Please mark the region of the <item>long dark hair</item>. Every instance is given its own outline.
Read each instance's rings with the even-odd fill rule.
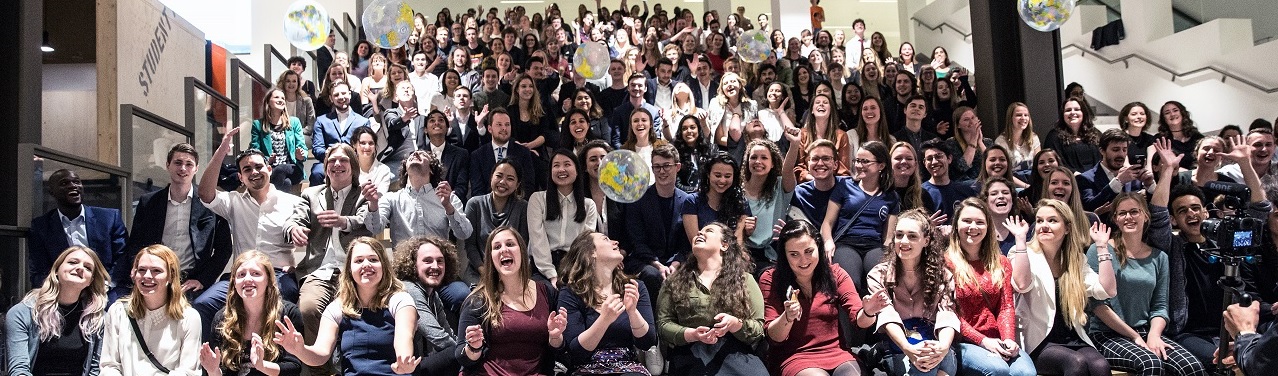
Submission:
[[[577,175],[572,184],[573,188],[572,197],[576,207],[573,221],[579,223],[585,220],[587,214],[585,204],[585,192],[587,189],[584,177],[586,173],[583,165],[572,150],[565,148],[560,148],[555,150],[551,157],[552,164],[554,158],[558,156],[563,156],[569,159],[573,163]],[[547,173],[547,183],[545,215],[545,220],[550,221],[557,220],[562,217],[561,209],[559,201],[557,197],[558,193],[557,187],[553,180],[553,174]]]
[[[722,240],[726,248],[720,252],[722,263],[718,276],[709,288],[712,312],[718,313],[723,312],[738,317],[749,317],[755,313],[751,308],[746,287],[746,279],[753,268],[748,252],[743,251],[732,230],[724,223],[716,221],[709,224],[704,227],[716,226],[722,231]],[[689,256],[666,281],[664,291],[671,296],[677,312],[692,312],[694,307],[691,303],[690,292],[697,288],[695,284],[701,271],[697,257]]]
[[[921,273],[915,273],[919,276],[924,300],[929,313],[933,313],[942,297],[946,294],[953,294],[947,291],[950,287],[951,274],[947,269],[945,258],[946,246],[945,238],[934,224],[930,221],[930,214],[924,208],[915,208],[902,213],[898,220],[898,225],[902,220],[909,219],[918,222],[921,227],[921,232],[928,240],[925,247],[921,250],[920,261]],[[896,250],[896,235],[891,234],[891,244],[887,248],[882,262],[888,264],[892,273],[886,278],[892,278],[891,282],[885,281],[885,285],[894,283],[906,272],[901,266]],[[987,239],[992,239],[991,235],[987,233]],[[957,212],[954,220],[957,222]]]
[[[894,179],[892,175],[893,168],[889,150],[885,143],[877,141],[872,141],[862,144],[861,149],[868,151],[883,164],[883,168],[879,173],[877,180],[880,192],[886,192],[894,189]]]
[[[767,150],[772,161],[772,165],[764,180],[760,194],[760,200],[766,202],[771,202],[774,197],[775,190],[774,188],[781,177],[782,161],[782,155],[778,146],[771,141],[765,138],[761,138],[752,141],[746,146],[744,159],[748,162],[742,164],[741,169],[739,173],[742,177],[743,182],[748,181],[752,179],[748,161],[752,150],[756,147],[762,146]]]
[[[773,270],[771,290],[771,296],[785,296],[787,288],[798,287],[795,275],[784,254],[790,241],[806,236],[813,240],[817,249],[817,264],[813,269],[813,274],[811,283],[813,296],[818,292],[824,293],[831,298],[838,297],[827,252],[832,250],[824,250],[824,242],[820,233],[811,223],[803,219],[795,219],[788,222],[782,227],[777,240],[782,246],[782,256],[778,258],[777,263]]]
[[[1202,135],[1195,125],[1191,117],[1190,113],[1183,104],[1177,101],[1169,101],[1160,107],[1158,122],[1158,135],[1171,139],[1175,139],[1169,124],[1166,119],[1162,114],[1162,108],[1170,104],[1180,109],[1182,122],[1181,125],[1182,135],[1192,139],[1201,138]],[[1149,117],[1147,110],[1147,118]]]
[[[1041,197],[1042,188],[1046,185],[1047,181],[1041,175],[1039,171],[1039,161],[1042,156],[1050,152],[1057,160],[1058,164],[1060,163],[1060,154],[1053,149],[1049,148],[1045,148],[1036,153],[1033,158],[1030,176],[1030,188],[1025,191],[1029,193],[1030,201],[1033,202],[1037,202]]]
[[[1079,142],[1090,144],[1097,144],[1100,136],[1100,132],[1096,128],[1094,124],[1094,115],[1090,106],[1085,98],[1077,97],[1071,97],[1062,102],[1060,108],[1062,109],[1060,117],[1056,126],[1057,130],[1065,135],[1064,140],[1066,144],[1071,144]],[[1071,101],[1077,102],[1083,114],[1079,128],[1077,135],[1069,127],[1066,122],[1065,118],[1064,107]]]
[[[729,166],[733,174],[732,182],[720,199],[719,219],[734,229],[738,218],[744,214],[744,205],[738,162],[725,152],[718,152],[707,160],[703,170],[697,200],[709,204],[709,196],[713,189],[710,182],[711,172],[715,164],[723,164]]]

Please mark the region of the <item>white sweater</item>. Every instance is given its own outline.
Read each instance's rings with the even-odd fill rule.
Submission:
[[[164,308],[147,312],[143,319],[137,320],[140,331],[148,347],[160,363],[171,371],[166,375],[174,376],[183,375],[200,376],[199,351],[201,343],[201,320],[198,312],[188,306],[183,313],[182,320],[172,320],[166,313]],[[153,366],[143,351],[132,329],[127,313],[127,300],[122,299],[111,306],[106,317],[103,344],[101,352],[101,376],[132,375],[158,375],[163,374]]]

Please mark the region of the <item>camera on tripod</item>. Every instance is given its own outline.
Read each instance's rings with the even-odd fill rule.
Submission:
[[[1245,203],[1250,199],[1251,193],[1250,189],[1244,185],[1232,183],[1212,182],[1203,187],[1205,191],[1217,193],[1221,195],[1217,202],[1217,207],[1223,215],[1219,218],[1211,218],[1204,220],[1201,224],[1201,233],[1208,240],[1209,248],[1203,250],[1211,252],[1213,256],[1222,257],[1250,257],[1252,249],[1259,245],[1265,226],[1265,219],[1251,217],[1246,209]],[[1244,260],[1249,263],[1254,260]]]

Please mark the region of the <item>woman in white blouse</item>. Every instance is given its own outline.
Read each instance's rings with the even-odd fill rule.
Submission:
[[[181,289],[179,263],[176,254],[165,245],[153,245],[141,249],[134,258],[131,276],[134,287],[129,297],[118,301],[109,309],[101,354],[101,376],[129,375],[200,375],[199,354],[201,343],[201,320],[198,312],[189,305]]]
[[[395,176],[389,167],[377,160],[378,144],[377,135],[372,128],[364,126],[355,129],[352,139],[357,153],[360,171],[358,182],[361,186],[365,183],[371,182],[377,187],[378,191],[384,194],[388,192],[390,183]]]
[[[536,272],[554,284],[558,281],[557,267],[553,255],[566,253],[572,241],[582,232],[592,231],[597,228],[598,214],[594,201],[586,199],[584,167],[572,151],[567,149],[557,149],[552,156],[548,186],[555,187],[551,190],[535,192],[529,198],[527,217],[530,240],[530,253]],[[553,200],[546,199],[553,192],[557,198]]]

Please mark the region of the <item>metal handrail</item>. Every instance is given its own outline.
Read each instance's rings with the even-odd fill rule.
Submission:
[[[345,31],[340,28],[341,24],[336,20],[330,18],[331,26],[331,30],[336,31],[341,37],[344,41],[349,39]]]
[[[1061,48],[1062,52],[1072,48],[1078,50],[1084,56],[1090,53],[1098,59],[1111,65],[1121,62],[1125,64],[1125,67],[1129,66],[1129,60],[1133,59],[1137,59],[1166,72],[1172,75],[1173,82],[1178,78],[1184,77],[1206,71],[1211,71],[1221,75],[1221,83],[1226,82],[1227,79],[1231,79],[1252,87],[1267,94],[1272,94],[1278,91],[1278,87],[1270,88],[1266,88],[1259,84],[1222,70],[1213,66],[1209,66],[1196,69],[1185,72],[1177,72],[1173,69],[1143,56],[1133,53],[1128,54],[1117,58],[1111,59],[1091,51],[1085,47],[1077,44],[1070,44]]]
[[[964,37],[964,39],[970,39],[973,34],[965,32],[957,28],[947,22],[942,22],[941,24],[934,26],[929,25],[921,20],[915,17],[911,17],[911,19],[920,25],[931,30],[943,32],[942,28],[948,28],[958,33]]]
[[[271,58],[273,57],[282,64],[287,67],[288,66],[287,59],[276,49],[270,44],[265,44],[264,49],[265,59],[263,67],[266,77],[274,77],[271,68]]]

